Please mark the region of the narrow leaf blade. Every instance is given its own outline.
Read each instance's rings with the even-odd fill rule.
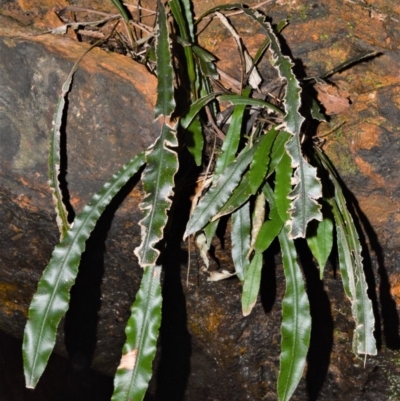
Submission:
[[[276,202],[276,207],[279,215],[282,221],[286,223],[289,219],[289,215],[290,203],[289,194],[292,188],[291,183],[291,179],[293,171],[291,167],[291,161],[289,156],[285,153],[282,157],[279,163],[276,168],[275,185],[275,191],[274,191]]]
[[[281,350],[280,363],[280,373],[278,379],[278,396],[280,401],[288,401],[291,397],[299,382],[302,376],[309,346],[311,329],[311,320],[308,297],[307,296],[303,279],[300,269],[297,263],[297,253],[295,248],[294,241],[290,238],[288,226],[284,228],[279,235],[279,241],[281,246],[286,284],[286,289],[284,298],[282,302]]]
[[[126,334],[126,341],[123,348],[122,355],[114,380],[114,392],[112,397],[112,401],[125,401],[134,400],[141,401],[144,397],[150,380],[152,375],[152,364],[156,351],[157,340],[161,321],[161,312],[162,300],[160,280],[161,266],[153,266],[145,269],[142,278],[141,285],[131,309],[131,315],[125,330]]]
[[[172,146],[177,146],[176,132],[168,126],[164,124],[162,128],[161,134],[154,145],[146,152],[146,167],[142,175],[143,188],[145,192],[145,196],[139,207],[143,211],[144,217],[139,223],[141,227],[141,244],[133,251],[139,260],[139,264],[143,267],[154,266],[160,253],[155,247],[163,237],[163,231],[167,221],[167,213],[172,203],[171,198],[173,194],[174,182],[174,177],[178,169],[179,163],[177,153],[169,147]]]
[[[55,343],[57,327],[68,306],[70,296],[69,292],[75,281],[82,253],[85,248],[85,243],[102,213],[111,200],[128,180],[141,168],[145,161],[144,153],[140,153],[113,176],[82,210],[75,220],[74,225],[68,232],[61,243],[55,247],[52,257],[42,276],[28,312],[28,319],[25,329],[23,345],[24,371],[27,387],[34,389],[44,370]]]
[[[250,248],[250,234],[251,230],[250,207],[249,203],[246,203],[232,214],[232,227],[231,231],[232,251],[232,257],[234,264],[236,273],[239,279],[242,281],[244,280],[244,275],[250,263],[247,258]]]
[[[321,205],[317,201],[322,195],[322,186],[320,180],[317,176],[317,172],[316,168],[310,165],[304,158],[301,152],[301,145],[298,136],[294,136],[286,145],[286,149],[292,160],[292,166],[295,170],[292,182],[295,185],[288,197],[292,200],[289,214],[290,212],[290,234],[293,239],[306,236],[306,231],[308,223],[312,220],[322,221]]]
[[[173,78],[174,77],[171,59],[170,47],[166,13],[165,7],[161,1],[158,1],[157,14],[157,18],[158,30],[156,48],[157,70],[158,77],[157,92],[157,100],[155,108],[155,117],[157,118],[161,116],[168,117],[172,114],[175,109]]]
[[[238,149],[241,135],[243,116],[245,109],[245,105],[239,105],[234,108],[234,110],[232,114],[231,121],[229,128],[224,141],[221,148],[222,152],[217,160],[214,175],[214,183],[218,178],[219,176],[225,169],[235,158],[236,153]],[[246,96],[250,95],[251,88],[247,88],[243,90],[243,95]]]
[[[316,153],[320,162],[329,173],[329,176],[334,184],[335,192],[334,198],[330,202],[336,225],[338,253],[339,257],[339,264],[343,283],[346,294],[349,298],[352,306],[352,312],[356,327],[353,338],[353,349],[355,353],[370,355],[377,355],[376,341],[374,337],[375,321],[373,312],[372,303],[367,294],[368,289],[364,272],[361,251],[361,246],[358,234],[352,217],[347,207],[345,198],[335,171],[326,155],[318,148],[316,148]]]
[[[275,198],[274,193],[267,182],[263,187],[263,192],[265,196],[268,201],[270,210],[269,216],[269,220],[265,221],[259,232],[256,240],[254,245],[254,249],[256,253],[261,253],[268,249],[274,240],[278,235],[282,229],[284,223],[279,214],[275,202]]]
[[[306,236],[306,230],[308,222],[314,219],[320,221],[322,220],[322,215],[320,210],[320,206],[316,200],[322,197],[322,187],[317,175],[316,169],[307,163],[302,154],[300,133],[304,118],[299,111],[301,104],[301,87],[292,70],[294,65],[288,56],[283,55],[277,38],[272,28],[271,24],[265,21],[265,17],[254,10],[248,9],[243,9],[244,13],[249,15],[263,26],[270,40],[270,45],[269,49],[273,58],[274,66],[277,70],[281,78],[287,83],[284,98],[285,109],[286,113],[284,119],[286,130],[294,136],[286,145],[287,152],[290,156],[292,160],[292,166],[295,170],[293,180],[294,188],[290,195],[292,202],[290,210],[290,235],[293,239]]]
[[[251,312],[257,300],[258,295],[260,286],[261,276],[261,271],[263,262],[263,258],[262,253],[255,253],[255,254],[250,264],[245,273],[244,283],[242,293],[242,310],[243,316],[248,316]]]

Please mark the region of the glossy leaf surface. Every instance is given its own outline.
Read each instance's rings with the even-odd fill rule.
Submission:
[[[353,337],[353,348],[355,353],[370,355],[377,355],[376,341],[373,334],[375,327],[375,320],[373,312],[372,303],[368,296],[367,291],[368,287],[366,281],[363,266],[359,237],[352,217],[347,208],[346,201],[334,169],[326,155],[320,149],[316,148],[316,152],[320,161],[324,167],[329,172],[329,176],[334,185],[335,191],[334,197],[330,202],[336,225],[338,253],[339,257],[339,263],[343,284],[346,294],[349,298],[352,306],[352,312],[355,323],[355,331]]]
[[[165,124],[162,128],[161,135],[152,148],[146,152],[146,167],[142,175],[143,187],[145,192],[145,196],[139,207],[144,212],[144,217],[139,223],[141,227],[141,245],[135,249],[135,255],[138,257],[141,267],[154,266],[160,253],[155,247],[159,241],[163,238],[163,231],[167,221],[167,213],[172,203],[170,198],[173,194],[174,182],[174,176],[178,169],[178,158],[176,152],[169,147],[172,146],[177,146],[176,132]]]
[[[250,233],[251,229],[250,208],[249,203],[246,203],[232,214],[232,226],[231,230],[232,252],[232,257],[238,278],[243,282],[245,273],[250,263],[247,258],[250,248]]]
[[[229,128],[221,148],[221,153],[217,160],[215,169],[214,174],[214,183],[218,178],[219,176],[225,169],[235,158],[238,149],[241,136],[242,127],[243,115],[245,111],[245,105],[239,105],[234,108],[232,115],[230,124]],[[246,88],[243,92],[243,96],[248,96],[250,93],[250,88]]]
[[[152,374],[152,364],[156,351],[157,341],[159,329],[161,322],[161,312],[162,300],[160,278],[161,270],[161,266],[153,266],[145,269],[142,278],[140,288],[131,309],[131,315],[125,330],[126,334],[126,341],[123,348],[122,355],[116,374],[114,381],[114,392],[112,397],[112,401],[128,401],[132,400],[139,401],[143,400]]]
[[[255,253],[255,254],[250,264],[245,273],[245,278],[242,293],[242,310],[243,316],[248,316],[251,312],[257,300],[258,295],[260,286],[261,276],[261,272],[263,261],[263,257],[262,253]]]
[[[171,60],[169,37],[166,12],[162,2],[158,0],[157,15],[157,23],[158,29],[157,33],[156,52],[158,81],[157,88],[157,100],[155,108],[155,117],[157,118],[161,116],[170,117],[175,109],[173,79],[174,75]]]
[[[309,346],[311,329],[311,321],[309,303],[299,265],[297,263],[297,254],[294,243],[289,234],[289,227],[285,226],[279,235],[279,241],[281,246],[286,286],[285,296],[282,302],[281,348],[280,363],[280,373],[278,379],[278,393],[279,401],[288,401],[291,397],[299,382],[302,376]]]
[[[304,158],[302,154],[301,143],[301,128],[304,118],[299,111],[301,104],[301,88],[292,70],[294,65],[288,56],[283,55],[277,38],[270,24],[265,21],[265,17],[261,14],[251,9],[243,9],[245,13],[251,16],[263,26],[270,40],[270,45],[269,49],[272,55],[274,62],[274,66],[277,70],[280,76],[287,83],[284,98],[285,114],[284,120],[287,131],[294,136],[286,145],[286,149],[292,160],[291,166],[295,169],[292,184],[295,186],[289,196],[292,201],[290,209],[290,234],[291,238],[305,238],[308,221],[315,220],[322,221],[322,215],[317,200],[322,197],[322,187],[315,168],[310,165]]]
[[[244,150],[237,158],[234,162],[230,164],[220,176],[218,180],[209,190],[200,201],[190,217],[184,237],[185,238],[194,233],[202,229],[218,211],[222,207],[238,184],[240,182],[243,171],[248,167],[257,148],[257,144],[253,148]]]
[[[284,146],[287,140],[290,136],[287,132],[281,132],[277,133],[274,129],[262,138],[261,143],[270,148],[265,153],[265,150],[259,155],[267,157],[264,161],[255,163],[255,157],[252,162],[249,171],[245,173],[242,180],[239,185],[234,191],[232,195],[223,207],[214,218],[218,218],[224,215],[231,213],[247,201],[251,195],[255,194],[255,193],[261,185],[263,181],[267,179],[273,172],[280,161],[285,152]],[[253,185],[249,185],[250,179],[250,174],[252,174],[252,178],[251,178]],[[251,173],[253,167],[258,171]],[[268,157],[264,156],[268,153]]]
[[[156,116],[164,119],[160,136],[153,145],[146,152],[146,167],[142,175],[143,187],[145,194],[144,198],[139,206],[143,213],[144,217],[139,223],[141,227],[141,244],[134,250],[141,267],[154,266],[160,253],[156,246],[163,237],[164,229],[168,219],[167,214],[172,202],[171,198],[173,194],[174,178],[179,166],[177,153],[171,148],[178,146],[176,132],[169,119],[175,108],[172,65],[167,25],[166,12],[164,6],[159,1],[158,10],[158,32],[156,49],[158,72],[158,82],[157,95]]]
[[[54,347],[58,324],[68,308],[70,296],[69,292],[77,276],[81,255],[85,249],[85,244],[97,221],[106,207],[122,187],[143,165],[145,161],[144,154],[141,153],[121,168],[119,172],[114,175],[92,199],[90,203],[84,207],[80,214],[75,219],[74,224],[60,244],[55,247],[52,257],[39,282],[38,287],[30,306],[28,314],[28,319],[25,329],[23,345],[24,371],[27,388],[35,387],[46,366],[49,357]]]
[[[333,242],[333,222],[330,215],[328,216],[324,216],[324,219],[320,222],[312,222],[309,228],[313,229],[312,235],[307,235],[307,242],[310,249],[315,259],[317,260],[320,271],[320,278],[322,279],[326,263],[332,250]]]

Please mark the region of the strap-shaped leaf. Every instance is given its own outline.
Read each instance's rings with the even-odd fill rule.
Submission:
[[[345,291],[351,302],[352,306],[352,312],[355,323],[355,329],[353,337],[353,348],[354,352],[360,354],[377,355],[376,342],[373,334],[375,327],[375,321],[371,301],[368,297],[367,292],[368,288],[365,277],[362,265],[360,266],[355,253],[361,251],[361,249],[352,249],[352,241],[344,231],[344,226],[337,223],[337,236],[338,246],[339,264]]]
[[[119,170],[103,187],[98,193],[94,195],[90,203],[84,207],[80,214],[75,219],[74,224],[60,244],[55,247],[50,262],[44,271],[36,292],[31,303],[28,314],[28,319],[25,329],[23,345],[24,371],[27,388],[34,388],[45,368],[49,357],[54,347],[58,324],[67,310],[70,296],[69,292],[76,279],[81,256],[85,248],[85,243],[105,208],[122,187],[143,165],[145,161],[144,153],[141,153]]]
[[[65,206],[59,180],[61,158],[60,157],[60,145],[61,129],[65,105],[65,99],[70,89],[73,77],[78,68],[79,63],[88,52],[98,45],[98,41],[96,43],[83,53],[83,54],[73,66],[67,77],[67,78],[62,87],[61,94],[59,98],[53,120],[53,128],[50,137],[50,147],[48,161],[48,168],[49,186],[52,192],[57,217],[56,218],[57,223],[60,233],[60,241],[63,239],[70,227],[68,220],[68,213]]]
[[[58,227],[60,232],[60,240],[62,240],[66,234],[70,226],[68,220],[68,213],[63,202],[63,198],[58,177],[60,173],[60,133],[65,105],[65,98],[70,89],[74,73],[75,73],[78,67],[79,60],[72,68],[67,78],[62,87],[62,91],[57,104],[53,122],[53,128],[50,137],[50,148],[48,160],[48,168],[49,186],[52,192],[57,216],[56,218]]]
[[[243,316],[248,316],[251,312],[257,300],[258,295],[260,286],[261,276],[261,272],[263,261],[263,257],[262,253],[255,253],[255,254],[247,270],[246,268],[241,300],[242,304],[242,310]]]
[[[253,193],[257,192],[261,184],[269,175],[272,167],[274,167],[276,160],[282,154],[283,146],[279,148],[279,144],[284,140],[284,135],[278,139],[277,136],[279,135],[278,131],[273,128],[269,132],[265,134],[261,141],[260,145],[254,155],[250,168],[248,176],[248,183],[251,188]],[[274,161],[272,158],[273,152],[277,153],[276,148],[278,148],[278,154]],[[278,142],[277,146],[274,147],[276,141]]]
[[[171,206],[174,184],[174,178],[179,166],[177,153],[170,147],[176,147],[178,143],[175,130],[169,119],[175,108],[173,80],[174,78],[172,66],[166,14],[165,8],[161,1],[158,1],[157,19],[158,23],[158,31],[156,47],[158,80],[157,101],[155,109],[156,117],[164,117],[164,124],[162,125],[160,137],[156,140],[155,144],[146,151],[146,167],[142,175],[143,187],[146,195],[139,206],[145,216],[139,223],[141,227],[141,244],[133,251],[139,260],[139,264],[144,268],[148,266],[154,266],[160,253],[155,247],[163,237],[163,231],[167,221],[167,213]]]
[[[244,317],[250,314],[256,302],[260,286],[262,262],[262,254],[271,244],[278,235],[282,229],[284,224],[280,217],[275,204],[274,193],[268,183],[266,182],[263,187],[263,193],[269,204],[270,211],[269,216],[269,220],[265,221],[259,231],[254,244],[254,249],[255,253],[249,267],[245,272],[245,276],[242,294],[242,310]]]
[[[126,334],[126,341],[123,348],[122,355],[114,380],[114,392],[112,397],[112,401],[127,401],[134,400],[140,401],[144,398],[152,373],[152,364],[156,351],[157,340],[161,321],[161,312],[162,300],[160,280],[161,266],[153,266],[144,270],[140,288],[131,309],[131,315],[129,319],[125,330]]]
[[[167,213],[172,203],[171,198],[173,194],[174,182],[174,177],[178,169],[179,164],[177,153],[169,147],[172,146],[177,146],[176,132],[168,126],[164,124],[162,128],[161,134],[154,145],[146,152],[146,167],[142,175],[143,188],[145,192],[145,196],[139,207],[144,212],[144,217],[139,223],[141,227],[141,244],[133,251],[139,260],[139,264],[143,267],[154,266],[160,253],[155,247],[163,237],[163,231],[167,221]]]
[[[194,41],[193,18],[191,8],[189,2],[186,0],[182,0],[184,6],[184,10],[182,12],[181,4],[181,0],[170,0],[169,3],[174,19],[177,24],[179,28],[180,34],[184,41],[191,43],[195,42]],[[184,46],[184,51],[187,64],[186,69],[191,86],[191,91],[195,98],[197,97],[197,89],[195,88],[196,74],[196,69],[194,63],[193,54],[191,46]]]
[[[327,261],[332,250],[333,242],[333,222],[331,214],[325,211],[324,219],[320,222],[315,221],[310,224],[309,228],[315,229],[312,236],[307,235],[307,242],[310,249],[315,259],[317,260],[320,271],[320,278],[323,278],[324,269]]]
[[[293,238],[305,237],[308,223],[312,220],[322,221],[321,205],[317,201],[322,195],[322,186],[320,181],[316,174],[317,170],[305,160],[301,152],[301,146],[299,136],[295,135],[286,145],[286,149],[292,160],[292,167],[295,168],[294,175],[292,181],[294,187],[288,197],[292,200],[290,210],[290,236]]]
[[[250,234],[251,230],[250,207],[249,203],[247,202],[240,208],[233,213],[232,214],[232,227],[231,231],[232,251],[232,257],[234,264],[236,273],[239,279],[243,282],[245,273],[250,263],[247,258],[250,248]]]
[[[282,304],[281,348],[280,363],[280,371],[277,384],[279,401],[288,401],[291,397],[299,382],[302,376],[309,346],[311,329],[311,321],[309,304],[301,271],[297,261],[297,254],[294,242],[290,237],[289,231],[289,227],[285,226],[278,236],[282,252],[286,287],[285,295]]]
[[[273,241],[281,231],[284,223],[279,214],[276,206],[274,193],[267,182],[263,187],[263,192],[269,204],[269,219],[265,221],[259,232],[256,240],[254,245],[254,249],[256,253],[262,253],[269,248]]]
[[[188,150],[192,155],[194,159],[197,166],[201,166],[202,162],[202,156],[204,144],[204,139],[202,125],[200,120],[198,116],[196,116],[191,123],[184,132],[186,145]]]
[[[251,248],[253,248],[257,237],[265,219],[266,209],[266,200],[262,191],[256,195],[254,203],[254,209],[252,215],[252,219],[251,242]]]
[[[375,320],[373,312],[372,303],[367,294],[367,285],[364,272],[361,253],[361,246],[356,228],[352,217],[347,208],[346,201],[334,169],[326,155],[320,149],[316,148],[316,153],[324,168],[329,172],[329,176],[334,185],[335,191],[335,196],[330,201],[336,225],[338,253],[339,257],[339,263],[343,284],[346,294],[349,298],[352,306],[352,312],[355,323],[355,330],[353,338],[353,348],[355,353],[370,355],[376,355],[377,351],[376,346],[376,342],[373,334],[375,326]]]
[[[184,238],[200,230],[205,226],[224,204],[227,200],[240,181],[244,170],[248,167],[259,144],[256,144],[250,149],[245,148],[235,161],[229,165],[226,169],[220,176],[218,180],[209,190],[200,201],[190,217],[184,236]]]
[[[263,26],[270,40],[270,45],[269,49],[274,61],[274,66],[277,70],[280,76],[287,83],[284,98],[284,104],[286,113],[284,119],[287,131],[293,135],[293,139],[287,142],[286,149],[292,160],[292,166],[295,170],[293,181],[294,188],[290,195],[292,202],[290,210],[290,235],[292,238],[305,237],[308,222],[314,219],[321,221],[322,217],[320,206],[316,200],[322,197],[322,187],[317,175],[316,169],[307,163],[302,154],[300,133],[304,118],[299,111],[301,104],[301,87],[292,70],[294,65],[290,58],[282,54],[278,40],[270,24],[265,21],[265,17],[254,10],[243,8],[245,14],[249,15]]]
[[[156,48],[157,70],[158,81],[157,88],[157,100],[155,108],[155,117],[157,118],[161,116],[170,117],[175,109],[174,91],[173,82],[174,77],[171,59],[169,36],[166,13],[165,8],[162,2],[158,0],[157,15],[157,25],[158,29],[156,39]]]
[[[256,158],[254,157],[249,171],[245,173],[238,187],[234,191],[232,195],[223,207],[213,219],[213,220],[225,215],[229,214],[235,210],[247,201],[251,195],[255,194],[262,183],[265,180],[271,175],[280,161],[282,156],[286,154],[284,145],[290,136],[290,134],[283,132],[278,133],[274,130],[272,130],[263,137],[261,141],[266,148],[270,147],[271,150],[262,152],[259,156],[264,156],[268,152],[268,156],[265,161],[255,163]],[[253,168],[253,165],[258,171],[251,173],[253,185],[249,185],[250,177],[249,179],[250,172]],[[265,169],[263,172],[259,165],[264,165]],[[253,188],[257,188],[254,192]],[[267,138],[268,134],[271,137]]]
[[[287,82],[284,100],[286,114],[284,120],[286,125],[286,129],[294,136],[286,145],[286,149],[292,160],[292,166],[295,170],[293,180],[294,187],[289,196],[292,201],[290,211],[290,235],[292,238],[305,237],[308,222],[314,219],[321,221],[322,217],[320,206],[316,200],[322,197],[322,187],[317,175],[316,169],[307,163],[302,154],[300,135],[301,126],[304,120],[299,111],[301,104],[301,88],[292,70],[293,64],[289,57],[283,55],[281,51],[280,46],[270,24],[265,24],[270,41],[270,50],[274,59],[276,67],[282,79]]]
[[[275,191],[276,206],[278,213],[282,221],[286,223],[289,219],[290,199],[288,197],[292,187],[291,184],[291,179],[293,171],[291,167],[291,160],[288,154],[286,152],[282,157],[279,163],[276,168],[275,185]]]

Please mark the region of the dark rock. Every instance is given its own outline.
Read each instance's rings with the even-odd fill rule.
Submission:
[[[50,36],[31,36],[31,32],[20,29],[3,17],[0,33],[1,71],[0,119],[1,123],[1,169],[0,173],[1,213],[2,222],[0,232],[2,246],[0,252],[0,329],[17,337],[22,336],[28,306],[42,272],[59,237],[55,223],[54,208],[47,182],[47,156],[53,115],[61,88],[73,64],[89,47],[67,38]],[[152,143],[158,135],[159,127],[153,120],[153,105],[156,80],[141,66],[122,56],[108,54],[95,48],[83,59],[75,76],[65,111],[64,140],[64,167],[68,174],[62,178],[68,190],[71,216],[79,211],[123,163]],[[59,353],[74,355],[83,352],[88,360],[101,371],[113,375],[124,339],[123,325],[128,316],[141,273],[133,256],[133,250],[140,234],[137,223],[140,218],[138,207],[141,194],[135,180],[129,183],[107,209],[87,245],[76,286],[72,292],[72,301],[65,325],[65,344],[62,324],[56,349]],[[97,331],[96,322],[101,322]]]

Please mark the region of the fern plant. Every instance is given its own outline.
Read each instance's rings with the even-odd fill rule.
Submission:
[[[303,127],[304,118],[299,110],[302,105],[302,86],[294,74],[292,61],[282,53],[275,31],[262,14],[240,4],[215,7],[194,21],[190,0],[171,0],[165,5],[158,0],[155,50],[158,82],[155,117],[160,123],[160,135],[153,145],[126,164],[112,177],[75,218],[73,225],[69,226],[58,183],[60,126],[66,97],[77,63],[64,84],[55,115],[49,158],[50,187],[53,191],[61,237],[43,274],[29,309],[23,344],[24,368],[27,387],[34,388],[43,372],[55,344],[57,328],[68,307],[71,288],[75,281],[85,244],[105,208],[126,182],[144,167],[141,177],[145,194],[142,201],[141,242],[134,252],[143,270],[141,285],[131,309],[131,315],[126,327],[126,341],[115,377],[112,401],[143,400],[151,376],[161,318],[162,303],[158,244],[162,241],[167,220],[175,218],[170,212],[174,191],[174,177],[179,168],[178,148],[186,146],[198,166],[204,166],[200,187],[193,197],[193,206],[184,237],[193,236],[206,262],[207,252],[222,216],[231,215],[232,253],[237,277],[243,283],[242,310],[245,316],[250,314],[258,296],[264,253],[277,237],[281,248],[286,287],[282,305],[280,372],[277,384],[277,393],[280,401],[289,400],[302,377],[310,340],[311,325],[310,308],[302,273],[297,261],[295,239],[305,238],[322,274],[336,236],[337,252],[344,289],[351,302],[355,326],[353,347],[356,354],[375,355],[374,318],[363,270],[360,241],[333,166],[320,147],[312,143],[307,159],[303,153],[303,141],[308,139]],[[242,59],[242,80],[238,94],[225,89],[217,92],[215,82],[219,77],[214,57],[197,43],[196,24],[210,16],[218,17],[236,38]],[[255,57],[251,58],[224,13],[233,9],[238,10],[261,26],[265,33],[265,40]],[[284,95],[273,103],[256,96],[260,82],[257,65],[266,49],[281,80]],[[204,149],[207,124],[223,139],[222,147],[205,158]],[[175,97],[178,89],[175,85],[184,85],[188,95],[184,102],[188,106],[183,113],[177,110]],[[114,1],[129,29],[129,17],[119,0]],[[183,51],[172,56],[172,42]],[[229,115],[229,125],[219,121],[224,113]],[[309,230],[310,221],[317,226],[315,230]],[[279,31],[285,26],[284,22],[275,27]],[[322,117],[313,106],[313,115]],[[214,153],[219,154],[213,162]]]

